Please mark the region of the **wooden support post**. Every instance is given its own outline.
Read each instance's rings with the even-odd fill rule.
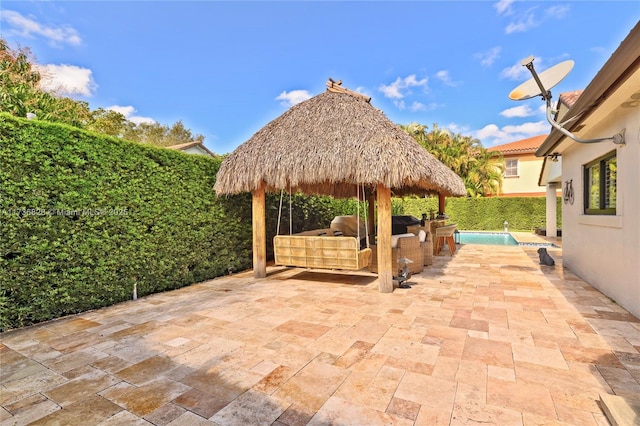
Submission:
[[[438,214],[445,214],[445,195],[444,195],[441,193],[438,194],[439,200],[438,206],[439,204],[438,210]]]
[[[252,218],[253,240],[253,269],[255,278],[262,278],[266,277],[266,209],[265,204],[266,200],[265,193],[265,186],[263,181],[260,187],[252,192]]]
[[[393,292],[392,250],[391,244],[392,226],[391,195],[391,190],[382,184],[378,184],[377,188],[378,216],[378,224],[377,231],[378,239],[377,243],[378,275],[379,291],[382,293],[389,293]]]

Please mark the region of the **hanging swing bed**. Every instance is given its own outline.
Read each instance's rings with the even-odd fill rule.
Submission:
[[[341,216],[334,218],[330,228],[306,231],[300,233],[292,234],[291,223],[291,196],[289,210],[289,235],[280,235],[280,224],[282,213],[282,199],[284,191],[281,191],[277,231],[274,240],[274,260],[276,265],[321,269],[332,269],[357,271],[369,266],[372,258],[372,252],[369,242],[368,224],[365,207],[364,221],[360,221],[360,193],[364,197],[364,187],[358,186],[356,216]]]

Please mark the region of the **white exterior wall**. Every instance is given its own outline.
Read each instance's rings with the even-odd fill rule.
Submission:
[[[193,146],[183,150],[182,151],[189,154],[210,155],[205,151],[200,148],[201,147],[195,146]]]
[[[574,205],[563,204],[562,214],[563,238],[563,265],[636,316],[640,318],[640,107],[626,109],[617,108],[613,114],[581,137],[588,138],[611,136],[626,127],[626,145],[616,145],[609,141],[591,144],[581,144],[575,143],[562,154],[562,186],[572,178],[575,197]],[[583,165],[588,163],[616,149],[617,153],[617,203],[615,216],[605,216],[583,215],[584,184],[583,179]]]

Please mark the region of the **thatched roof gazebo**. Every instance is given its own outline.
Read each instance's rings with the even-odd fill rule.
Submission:
[[[378,252],[380,291],[391,292],[393,288],[391,265],[391,194],[439,194],[447,196],[465,196],[466,192],[462,179],[423,148],[409,135],[370,104],[367,96],[340,87],[340,83],[329,79],[327,91],[292,107],[279,117],[269,123],[226,157],[218,172],[214,189],[218,195],[249,191],[253,194],[253,244],[254,276],[266,277],[265,191],[285,191],[341,197],[356,197],[356,187],[364,185],[369,193],[376,193],[378,204]]]

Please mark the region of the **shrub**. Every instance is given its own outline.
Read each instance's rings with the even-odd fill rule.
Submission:
[[[449,222],[456,223],[461,230],[471,230],[502,231],[504,222],[508,222],[509,230],[516,231],[532,231],[538,228],[544,228],[546,221],[546,197],[490,197],[486,198],[446,198],[445,213],[450,217]],[[438,197],[420,198],[413,198],[407,197],[395,200],[403,214],[421,218],[422,213],[427,213],[432,209],[438,211]],[[561,198],[557,198],[557,210],[558,226],[561,227]]]
[[[0,175],[1,228],[0,253],[0,329],[13,328],[116,303],[130,298],[135,283],[139,296],[172,289],[227,273],[229,269],[245,269],[251,265],[251,231],[250,208],[241,197],[217,198],[212,190],[220,160],[136,144],[79,130],[68,126],[28,121],[0,114],[0,153],[3,163]]]

